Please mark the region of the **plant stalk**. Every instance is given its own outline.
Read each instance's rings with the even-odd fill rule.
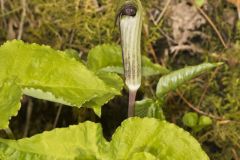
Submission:
[[[141,41],[142,19],[142,6],[140,0],[129,0],[125,1],[121,0],[122,3],[119,9],[118,14],[118,21],[120,29],[121,37],[122,54],[124,67],[125,82],[129,90],[129,100],[128,113],[128,117],[133,117],[134,115],[134,107],[136,94],[141,84]]]
[[[133,117],[135,114],[135,101],[137,90],[130,90],[129,93],[129,98],[128,113],[128,117]]]

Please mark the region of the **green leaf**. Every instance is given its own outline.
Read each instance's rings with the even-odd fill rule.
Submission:
[[[152,99],[143,99],[145,100],[137,101],[136,100],[135,107],[135,116],[142,117],[140,118],[147,117],[151,117],[156,118],[162,120],[166,119],[165,118],[164,113],[163,115],[163,111],[160,104],[156,102]]]
[[[200,146],[196,140],[188,133],[174,125],[167,122],[149,118],[139,119],[141,118],[132,118],[122,123],[121,127],[117,129],[116,133],[113,136],[111,143],[111,147],[112,151],[110,152],[112,156],[110,159],[115,159],[115,157],[119,157],[119,159],[127,159],[132,156],[133,153],[145,151],[153,155],[158,159],[171,160],[193,160],[191,159],[198,160],[207,160],[208,158],[206,154],[202,150]]]
[[[108,88],[112,88],[114,90],[121,91],[124,85],[123,80],[115,73],[102,72],[98,72],[97,75],[97,76],[107,84]],[[84,104],[84,106],[89,107],[87,106],[92,106],[96,114],[100,117],[101,115],[101,108],[102,104],[106,103],[115,96],[115,94],[109,93],[106,94],[100,97],[98,97]],[[119,93],[120,95],[120,92]]]
[[[197,113],[193,112],[188,112],[187,114],[186,112],[182,119],[184,125],[188,127],[192,127],[191,128],[196,126],[198,124],[198,120],[199,118]]]
[[[204,5],[203,4],[205,3],[205,0],[195,0],[195,2],[199,8],[200,7]]]
[[[198,132],[205,128],[206,127],[210,126],[211,124],[212,126],[212,122],[211,118],[210,118],[206,116],[201,116],[199,119],[198,124],[194,127],[193,128],[194,132]]]
[[[222,64],[223,63],[205,63],[195,66],[189,66],[179,70],[173,72],[160,78],[159,82],[158,83],[156,93],[159,98],[161,98],[169,92],[176,89],[178,87],[195,77],[209,70]]]
[[[201,126],[205,127],[211,125],[212,125],[212,119],[206,116],[201,116],[199,119],[198,125]]]
[[[121,54],[122,54],[120,46],[112,44],[113,45],[107,44],[103,44],[105,45],[101,45],[94,47],[96,48],[91,49],[89,53],[88,52],[88,56],[87,67],[96,72],[97,71],[104,68],[109,67],[118,66],[122,67],[122,63]]]
[[[67,49],[63,51],[67,54],[65,55],[67,55],[71,58],[73,58],[77,60],[78,61],[83,62],[80,58],[79,54],[76,50],[72,49]]]
[[[100,70],[100,71],[113,72],[121,74],[123,74],[122,54],[122,53],[121,49],[119,45],[111,44],[104,44],[91,49],[88,55],[88,59],[87,64],[88,68],[96,72]],[[142,56],[143,70],[143,76],[150,76],[169,73],[169,70],[157,64],[152,63],[150,59],[145,56]]]
[[[80,107],[87,102],[96,104],[99,106],[103,105],[107,101],[115,95],[119,95],[120,91],[113,87],[109,87],[113,82],[110,84],[106,84],[92,72],[87,69],[84,65],[71,56],[67,55],[65,52],[57,51],[47,46],[42,46],[35,44],[26,44],[21,41],[14,40],[6,43],[0,47],[0,84],[3,84],[4,79],[16,79],[18,80],[16,85],[21,89],[24,94],[37,98],[51,101],[73,106]],[[12,108],[11,103],[12,103],[11,99],[4,99],[4,108]],[[11,89],[8,89],[6,94],[18,94],[16,93],[10,93]],[[10,116],[15,115],[15,111],[13,115],[8,115],[8,120]],[[118,83],[119,79],[115,82]]]
[[[129,159],[134,160],[141,160],[139,159],[148,160],[157,160],[157,158],[151,154],[146,152],[139,152],[141,153],[137,153],[133,154],[132,158]]]
[[[152,63],[150,59],[145,56],[142,56],[143,69],[142,73],[143,72],[142,74],[145,76],[149,76],[160,75],[168,74],[170,71],[166,68],[157,64]]]
[[[2,83],[4,84],[0,85],[0,128],[7,128],[8,126],[9,121],[10,117],[16,115],[21,106],[20,101],[22,93],[21,89],[13,80],[9,80],[4,82]]]
[[[101,159],[100,150],[101,145],[105,146],[107,142],[103,137],[102,132],[101,126],[99,124],[95,124],[91,122],[87,122],[85,123],[74,126],[70,126],[69,128],[59,129],[55,129],[52,131],[39,134],[30,138],[25,138],[17,141],[13,140],[0,139],[0,155],[6,159],[11,160],[71,160],[78,159],[80,160]]]
[[[87,122],[67,128],[58,129],[31,137],[32,138],[26,138],[19,140],[12,140],[0,139],[0,157],[4,157],[1,159],[16,160],[75,160],[73,159],[84,160],[96,159],[103,160],[120,160],[124,159],[128,160],[143,159],[147,159],[152,160],[156,159],[173,160],[210,160],[203,151],[197,141],[188,133],[174,125],[166,122],[150,118],[146,118],[142,119],[138,118],[130,118],[123,122],[121,126],[116,131],[112,138],[112,142],[108,142],[103,138],[102,131],[100,124],[96,124],[91,122]]]

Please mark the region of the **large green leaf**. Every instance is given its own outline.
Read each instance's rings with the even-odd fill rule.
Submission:
[[[9,121],[8,123],[10,117],[17,114],[18,109],[19,110],[21,103],[20,105],[20,101],[22,93],[21,89],[13,80],[9,80],[2,83],[2,85],[0,85],[0,128],[7,128],[8,126]]]
[[[211,69],[220,65],[222,63],[205,63],[195,66],[189,66],[179,70],[173,72],[160,78],[159,82],[158,83],[156,93],[159,98],[161,98],[170,91],[175,89],[180,86],[184,83],[201,74]]]
[[[121,54],[122,54],[120,46],[116,45],[104,44],[105,45],[101,45],[97,46],[90,50],[90,51],[88,54],[88,58],[87,65],[91,70],[96,71],[100,70],[101,69],[109,67],[118,66],[122,67],[122,63]],[[123,73],[123,70],[122,71]]]
[[[106,84],[92,72],[87,69],[84,65],[64,52],[57,51],[47,46],[42,46],[35,44],[26,44],[21,41],[14,40],[6,43],[0,47],[0,84],[2,84],[5,79],[17,79],[17,86],[19,86],[24,94],[37,98],[57,102],[68,105],[80,107],[83,104],[87,102],[97,104],[99,107],[115,95],[120,94],[119,88],[109,87],[110,85]],[[5,101],[5,105],[0,107],[15,109],[9,104],[19,101],[19,99],[2,99],[5,97],[1,97],[1,101]],[[10,89],[6,90],[1,89],[1,93],[6,92],[5,94],[12,94]],[[16,107],[14,112],[10,112],[15,114],[19,107]],[[12,115],[8,115],[8,120],[10,117]],[[101,97],[105,97],[102,100]],[[2,118],[0,117],[2,122]]]
[[[84,160],[93,159],[97,159],[101,158],[101,146],[105,146],[107,144],[106,140],[102,137],[102,130],[100,125],[89,122],[88,122],[74,126],[70,126],[69,128],[60,129],[56,129],[52,131],[39,134],[30,138],[25,138],[17,141],[13,140],[0,139],[0,157],[4,157],[3,160],[68,160],[79,159]]]
[[[90,69],[96,72],[100,70],[102,71],[113,72],[123,74],[122,54],[122,52],[120,46],[113,44],[105,44],[96,47],[91,50],[88,55],[88,60],[87,64]],[[143,76],[150,76],[162,74],[165,74],[169,72],[169,70],[157,64],[152,63],[150,59],[145,56],[142,56],[143,71]]]
[[[130,157],[130,160],[142,160],[140,159],[145,160],[158,160],[156,157],[151,154],[147,152],[141,152],[139,153],[134,153],[131,159]]]
[[[52,131],[37,135],[30,138],[25,138],[17,141],[13,140],[0,139],[0,156],[4,160],[54,160],[74,160],[72,159],[85,160],[95,159],[102,160],[124,160],[147,159],[151,160],[155,159],[174,160],[207,160],[209,159],[202,149],[197,141],[188,133],[174,125],[167,122],[149,118],[139,119],[141,118],[132,118],[123,122],[114,135],[111,142],[107,142],[103,137],[101,128],[99,124],[88,122],[67,128],[61,129],[56,129]]]
[[[116,73],[103,72],[99,72],[98,71],[97,76],[105,82],[107,82],[107,86],[110,88],[112,88],[118,91],[121,91],[123,87],[123,82],[122,78],[117,75]],[[114,97],[114,94],[110,93],[108,93],[100,97],[98,97],[94,99],[89,102],[85,103],[84,106],[89,107],[87,106],[92,106],[96,114],[100,117],[101,115],[101,108],[102,104],[106,103],[107,102]]]

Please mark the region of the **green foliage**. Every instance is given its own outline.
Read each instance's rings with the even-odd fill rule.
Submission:
[[[228,159],[234,159],[233,155],[233,151],[235,151],[239,158],[240,152],[240,145],[239,136],[240,130],[239,126],[240,108],[240,94],[239,90],[240,86],[240,73],[239,69],[240,65],[240,58],[239,54],[240,48],[238,43],[235,43],[232,47],[219,53],[211,54],[208,60],[213,61],[224,61],[225,63],[218,69],[213,72],[193,81],[182,86],[180,90],[184,93],[184,97],[194,106],[199,107],[200,110],[206,113],[214,115],[223,119],[223,120],[214,119],[210,120],[208,116],[208,123],[212,121],[211,125],[208,125],[204,127],[196,127],[191,129],[192,133],[197,132],[196,136],[198,140],[202,143],[206,152],[207,152],[211,159],[225,160]],[[170,104],[169,107],[181,106],[185,106],[187,105],[183,102],[175,102]],[[182,117],[182,114],[177,114],[176,118],[178,122]],[[199,104],[200,99],[204,94],[204,97],[200,105]],[[207,85],[207,92],[203,93],[206,87]],[[183,109],[189,109],[187,107]]]
[[[143,69],[142,72],[143,76],[150,76],[157,75],[161,74],[159,75],[164,75],[170,72],[167,68],[164,67],[159,65],[160,64],[152,63],[151,61],[148,57],[144,56],[142,56]]]
[[[0,93],[4,96],[0,96],[2,105],[0,110],[8,108],[11,109],[5,116],[4,121],[1,121],[1,125],[0,128],[5,128],[8,120],[12,116],[16,114],[19,107],[20,95],[21,89],[24,95],[25,94],[36,98],[43,99],[68,105],[79,107],[86,103],[91,104],[87,107],[97,107],[101,106],[114,96],[119,94],[123,84],[118,76],[106,74],[101,76],[103,80],[99,78],[93,73],[87,69],[84,65],[70,56],[63,52],[54,50],[47,46],[40,46],[36,44],[25,44],[19,40],[6,43],[0,47],[0,83],[3,88]],[[8,84],[3,84],[6,79],[14,81],[14,85],[10,86]],[[12,93],[14,89],[17,93]],[[118,83],[118,85],[113,85],[114,83]],[[10,98],[5,96],[13,96]]]
[[[13,140],[0,139],[0,156],[4,159],[89,159],[136,159],[143,156],[147,159],[161,158],[159,159],[194,159],[209,159],[201,149],[200,145],[189,135],[182,130],[173,125],[166,122],[153,119],[145,119],[133,118],[126,121],[117,130],[110,143],[103,138],[102,131],[99,125],[89,122],[63,129],[57,129],[53,131],[37,135],[31,138],[23,139],[17,141]],[[0,77],[1,90],[0,94],[3,102],[0,107],[0,111],[8,110],[9,112],[4,112],[1,127],[7,127],[8,119],[13,115],[15,115],[20,106],[19,103],[22,93],[35,97],[74,106],[84,105],[98,108],[115,95],[121,90],[123,84],[119,76],[113,73],[104,72],[99,70],[94,73],[90,72],[83,64],[76,60],[75,56],[67,54],[63,52],[54,50],[49,47],[32,44],[25,44],[19,40],[6,43],[0,47],[1,64]],[[140,109],[149,105],[147,116],[164,119],[160,105],[158,101],[148,100],[140,104]],[[148,60],[148,65],[153,66]],[[186,154],[190,150],[192,154]]]
[[[20,105],[21,105],[19,100],[21,99],[22,93],[21,89],[16,83],[14,80],[6,80],[5,82],[4,80],[0,86],[0,128],[7,128],[8,126],[9,117],[10,117],[17,114],[18,109],[19,111]]]
[[[211,118],[210,118],[206,116],[201,116],[199,117],[197,113],[193,112],[188,112],[187,114],[186,112],[182,119],[184,125],[193,129],[194,132],[197,132],[208,126],[212,125],[212,121]]]
[[[88,68],[96,72],[97,71],[104,68],[109,67],[117,66],[122,67],[121,50],[120,46],[116,45],[110,45],[104,44],[106,45],[103,45],[95,47],[89,51],[87,64]]]
[[[113,44],[112,45],[108,44],[103,44],[105,45],[98,46],[90,50],[89,54],[88,55],[88,59],[87,64],[88,68],[96,72],[99,71],[115,72],[116,73],[123,74],[122,56],[122,52],[120,46]],[[143,76],[150,76],[162,74],[165,74],[169,72],[166,68],[161,66],[157,64],[153,64],[150,59],[149,60],[146,56],[142,56],[143,70]]]
[[[146,152],[142,152],[138,153],[133,154],[132,158],[130,159],[132,160],[137,160],[141,159],[148,160],[157,160],[157,158],[151,154],[150,154]]]
[[[193,129],[195,132],[199,132],[200,131],[206,127],[211,126],[213,122],[212,123],[212,119],[206,116],[201,116],[199,119],[198,124],[197,125],[193,127]]]
[[[200,7],[204,5],[203,4],[205,3],[205,0],[195,0],[195,2],[199,8]]]
[[[201,116],[199,119],[198,125],[203,127],[207,126],[212,125],[212,121],[211,118],[210,118],[206,116]]]
[[[207,6],[204,10],[215,24],[219,32],[230,49],[224,49],[223,45],[220,43],[219,38],[210,25],[203,26],[200,30],[204,40],[199,40],[198,34],[196,40],[197,48],[201,47],[205,53],[188,55],[193,51],[178,52],[176,59],[170,54],[163,54],[165,50],[169,50],[171,46],[167,43],[172,43],[172,25],[168,22],[176,10],[171,10],[163,17],[158,21],[160,17],[157,10],[164,10],[165,1],[152,0],[152,1],[142,0],[146,13],[154,13],[153,16],[146,16],[144,19],[144,36],[142,39],[144,50],[149,53],[149,46],[153,44],[153,49],[164,64],[170,68],[178,68],[185,65],[194,65],[206,61],[225,61],[226,65],[217,71],[216,75],[207,74],[189,82],[181,86],[180,91],[189,102],[203,111],[217,116],[222,117],[227,120],[214,120],[212,126],[195,135],[197,139],[201,142],[211,159],[224,160],[237,159],[233,151],[236,151],[238,157],[240,157],[240,144],[239,137],[240,129],[239,125],[240,115],[240,95],[239,89],[240,85],[239,80],[240,75],[239,68],[239,47],[232,46],[240,39],[240,21],[237,21],[236,7],[226,1],[221,1],[217,0],[207,1]],[[116,1],[108,0],[66,0],[62,1],[50,0],[33,0],[27,1],[27,15],[24,19],[24,23],[22,39],[27,42],[34,42],[40,44],[46,44],[58,49],[64,49],[73,48],[78,56],[79,53],[84,59],[89,50],[99,44],[110,43],[115,42],[119,40],[119,33],[114,25],[115,11]],[[12,0],[3,1],[0,22],[0,44],[9,39],[17,37],[21,20],[22,7],[20,1]],[[52,124],[51,120],[56,113],[54,109],[56,104],[43,102],[39,105],[39,101],[34,100],[33,116],[30,127],[29,136],[36,132],[32,131],[42,132],[43,128]],[[165,98],[166,104],[163,108],[167,119],[177,122],[181,121],[182,116],[185,111],[189,109],[176,93],[174,91]],[[148,84],[142,88],[139,96],[150,97],[154,96],[152,91],[158,76],[145,79],[144,77],[143,84]],[[12,121],[11,128],[17,138],[23,135],[17,131],[25,127],[22,117],[26,114],[22,112]],[[112,108],[120,107],[128,99],[125,97],[119,97],[109,105],[105,105],[107,110],[112,114]],[[61,111],[58,127],[65,126],[62,122],[68,119],[75,120],[73,116]],[[145,157],[155,157],[148,153],[143,152],[134,154],[135,159],[145,159]],[[41,119],[42,117],[47,118],[49,122],[40,125],[34,118]],[[170,4],[168,8],[171,8],[184,1],[180,0]],[[199,102],[205,88],[208,88],[200,105]],[[5,82],[16,83],[12,80],[8,79],[0,83],[1,88]],[[203,0],[195,0],[199,7],[203,5]],[[119,112],[113,118],[108,121],[114,121]],[[23,103],[23,111],[27,104]],[[182,29],[186,29],[187,25],[184,25]],[[94,106],[94,110],[101,110]],[[76,57],[74,52],[71,57]],[[210,38],[204,39],[205,35]],[[46,109],[50,104],[51,108]],[[79,109],[74,108],[73,112]],[[88,106],[86,102],[83,106]],[[216,58],[212,59],[213,54]],[[107,123],[102,122],[104,126]],[[230,48],[234,47],[234,51]],[[0,159],[4,159],[1,155]],[[69,50],[66,51],[69,55]]]
[[[152,117],[163,120],[165,119],[164,113],[163,115],[162,105],[160,104],[156,101],[152,99],[144,99],[140,101],[136,101],[135,106],[135,116],[142,117]]]
[[[220,65],[221,63],[214,64],[208,63],[204,63],[196,66],[192,66],[186,67],[182,69],[172,72],[171,73],[160,78],[160,79],[158,83],[156,93],[159,98],[162,98],[162,96],[166,95],[169,91],[174,90],[178,87],[184,83],[185,83],[195,77],[211,69]]]
[[[108,88],[111,88],[116,90],[117,91],[121,91],[123,87],[124,86],[123,81],[117,74],[113,73],[103,72],[104,71],[100,71],[95,74],[99,77],[99,78],[105,82],[107,82],[106,84]],[[85,103],[84,106],[88,107],[91,106],[94,110],[96,114],[100,117],[101,115],[101,106],[105,103],[107,102],[114,97],[114,94],[110,92],[109,93],[104,95],[100,97],[94,98],[94,99],[90,101]]]
[[[184,125],[190,127],[195,127],[196,126],[198,122],[198,118],[199,118],[197,113],[193,112],[187,112],[189,113],[185,113],[185,115],[184,115],[182,120]]]
[[[175,89],[185,83],[189,81],[193,78],[221,64],[221,63],[214,64],[208,63],[204,63],[199,65],[195,66],[186,67],[182,69],[177,70],[161,77],[157,85],[156,93],[157,99],[145,99],[141,101],[137,101],[135,106],[135,111],[137,116],[142,117],[152,117],[160,119],[165,119],[162,109],[165,103],[164,97],[171,91]],[[184,124],[189,127],[194,126],[198,118],[197,114],[193,113],[189,114],[187,114],[183,119]]]
[[[213,145],[207,146],[204,147],[206,152],[208,153],[211,159],[224,160],[233,159],[235,158],[233,152],[234,151],[236,151],[236,155],[239,155],[240,153],[239,147],[238,147],[240,143],[239,139],[240,127],[239,122],[235,121],[237,122],[228,122],[224,124],[215,124],[213,128],[212,126],[212,129],[202,135],[200,140],[202,144],[203,143],[209,143],[214,144],[214,148],[216,148],[218,152],[212,153],[212,149]]]
[[[32,138],[25,138],[17,141],[13,140],[0,139],[0,157],[13,160],[18,159],[18,160],[25,159],[37,160],[64,159],[68,160],[75,159],[80,159],[84,160],[91,159],[99,159],[110,160],[114,159],[119,160],[124,159],[128,159],[132,160],[145,157],[147,159],[182,160],[208,160],[207,155],[202,150],[197,141],[186,132],[172,124],[154,119],[146,118],[142,119],[138,118],[132,118],[123,122],[114,134],[111,142],[107,142],[103,137],[101,127],[99,124],[88,122],[67,128],[58,129],[31,137]]]

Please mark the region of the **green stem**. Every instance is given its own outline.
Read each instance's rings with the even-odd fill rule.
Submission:
[[[128,113],[128,117],[133,117],[135,114],[135,101],[137,90],[129,90],[129,100]]]

